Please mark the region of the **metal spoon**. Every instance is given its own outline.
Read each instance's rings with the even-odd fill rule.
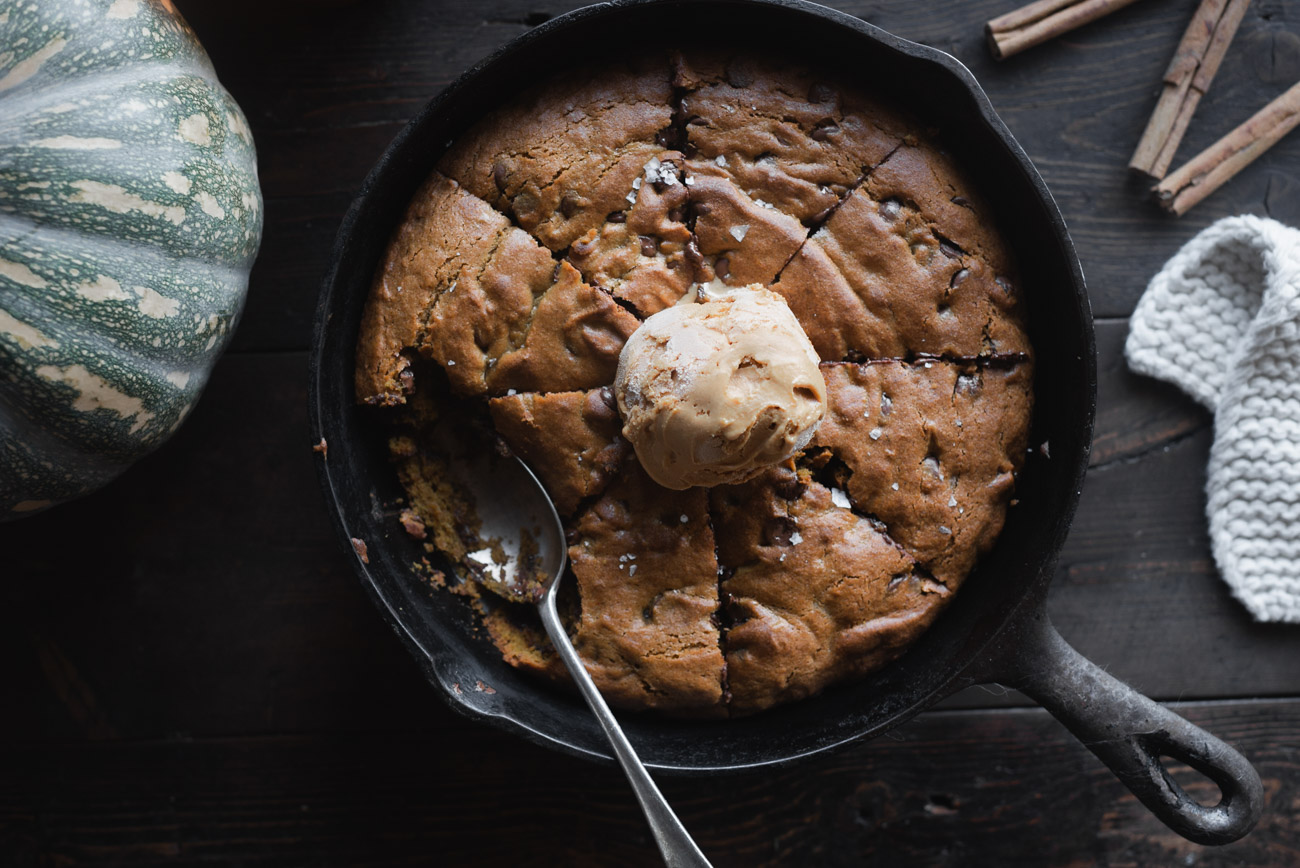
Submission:
[[[711,868],[707,860],[666,801],[635,752],[571,644],[556,609],[557,590],[567,562],[565,532],[551,498],[530,468],[519,458],[492,456],[486,460],[480,448],[472,461],[452,463],[463,472],[457,474],[473,493],[481,522],[480,537],[490,543],[470,556],[481,583],[503,598],[537,604],[548,636],[604,731],[644,813],[666,865],[670,868]]]

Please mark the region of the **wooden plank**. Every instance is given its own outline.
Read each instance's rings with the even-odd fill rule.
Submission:
[[[306,358],[299,353],[231,356],[221,361],[202,401],[174,439],[101,493],[0,529],[7,561],[0,587],[0,683],[19,685],[0,718],[0,738],[92,738],[107,732],[126,737],[372,727],[395,716],[449,714],[425,685],[414,663],[376,615],[332,533],[315,476],[306,415]]]
[[[171,733],[206,735],[278,731],[343,731],[381,727],[394,718],[445,721],[447,713],[365,598],[331,532],[314,475],[306,417],[304,354],[241,354],[222,360],[198,409],[172,442],[99,494],[21,522],[0,525],[0,542],[12,580],[0,584],[0,683],[12,684],[15,711],[0,717],[0,738],[158,737]],[[1209,416],[1175,390],[1126,373],[1121,358],[1124,323],[1101,323],[1101,404],[1096,461],[1050,600],[1051,612],[1067,638],[1109,670],[1161,698],[1300,695],[1300,631],[1255,625],[1228,595],[1208,556],[1202,490]],[[985,706],[1007,702],[996,688],[966,693],[963,704]]]
[[[238,865],[647,866],[661,865],[621,773],[543,750],[485,728],[447,732],[401,717],[380,733],[132,742],[7,744],[0,749],[0,861],[11,864],[171,866]],[[1178,711],[1238,746],[1258,768],[1265,782],[1266,814],[1257,829],[1243,841],[1217,849],[1190,844],[1165,828],[1084,748],[1042,710],[940,712],[923,715],[886,737],[790,768],[719,777],[658,777],[665,792],[717,868],[730,866],[969,865],[1149,866],[1295,865],[1300,858],[1300,767],[1293,747],[1300,739],[1300,700],[1179,704]],[[1201,778],[1178,773],[1179,779],[1203,800],[1215,789]]]
[[[356,3],[319,11],[298,3],[233,5],[184,0],[179,4],[203,39],[224,81],[246,110],[257,142],[268,203],[265,250],[253,273],[250,310],[234,342],[239,349],[302,349],[308,345],[311,316],[335,231],[352,193],[401,125],[459,73],[535,23],[578,6],[581,0],[542,4],[528,0]],[[1161,77],[1196,0],[1134,5],[1035,52],[995,65],[984,46],[982,23],[1010,7],[999,0],[939,4],[892,0],[842,0],[829,4],[899,34],[953,53],[976,74],[1002,117],[1040,169],[1067,218],[1089,281],[1094,309],[1101,316],[1127,316],[1150,276],[1197,230],[1223,215],[1246,212],[1300,221],[1300,136],[1286,139],[1187,218],[1172,221],[1147,202],[1143,183],[1131,178],[1125,166],[1161,88]],[[1253,5],[1183,145],[1185,153],[1197,153],[1293,82],[1300,65],[1300,43],[1286,22],[1300,12],[1300,0]]]

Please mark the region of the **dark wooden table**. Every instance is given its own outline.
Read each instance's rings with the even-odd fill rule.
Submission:
[[[98,495],[0,529],[0,865],[657,865],[647,831],[619,772],[571,760],[462,720],[445,707],[368,603],[328,524],[313,472],[304,396],[310,319],[339,218],[380,151],[424,101],[493,48],[577,4],[566,0],[392,0],[356,4],[193,0],[180,3],[251,122],[259,149],[268,220],[243,322],[198,408],[173,441]],[[1158,94],[1159,79],[1196,0],[1149,0],[1000,66],[988,59],[980,26],[1015,0],[865,1],[833,4],[906,37],[942,48],[968,64],[1054,191],[1079,247],[1097,321],[1101,388],[1093,467],[1050,597],[1051,614],[1068,640],[1109,670],[1241,748],[1264,776],[1268,813],[1254,834],[1227,848],[1200,848],[1170,833],[1049,716],[1012,692],[975,688],[882,738],[790,770],[715,779],[663,779],[663,787],[716,865],[1300,865],[1300,628],[1257,624],[1230,597],[1210,558],[1203,509],[1204,470],[1212,434],[1210,416],[1173,388],[1129,374],[1121,354],[1127,318],[1151,274],[1191,235],[1220,216],[1249,211],[1300,224],[1300,134],[1293,135],[1182,221],[1162,217],[1123,168]],[[1178,162],[1209,144],[1300,77],[1300,0],[1256,0],[1185,142]]]

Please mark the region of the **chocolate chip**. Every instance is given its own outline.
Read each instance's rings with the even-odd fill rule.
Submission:
[[[565,534],[566,544],[571,546],[577,544],[580,538],[578,531],[574,528],[567,528]]]
[[[714,271],[717,277],[724,280],[730,273],[728,257],[719,257],[714,264]]]
[[[659,147],[667,149],[672,146],[672,127],[668,127],[658,131],[655,136],[655,142]]]
[[[813,139],[817,141],[826,141],[833,135],[841,131],[838,125],[833,119],[827,118],[817,122],[810,134]]]
[[[698,272],[703,268],[703,257],[696,240],[693,236],[687,243],[685,249],[685,255],[692,268]],[[670,266],[672,262],[670,259]]]
[[[541,203],[539,198],[533,191],[525,190],[515,197],[512,203],[512,207],[515,214],[521,221],[527,222],[534,221],[538,216],[537,211]]]
[[[587,415],[591,420],[612,421],[618,418],[617,404],[611,388],[606,387],[588,393],[586,400],[586,407]]]
[[[802,482],[796,473],[787,471],[780,474],[773,484],[773,489],[777,496],[789,501],[796,500],[803,494],[807,487],[806,483]]]
[[[816,226],[826,221],[835,209],[838,203],[832,203],[811,218],[810,225]]]
[[[762,529],[762,544],[766,546],[789,546],[791,538],[796,529],[794,521],[785,516],[775,516],[767,519],[764,523]]]
[[[950,201],[960,207],[971,208],[971,203],[965,198],[959,195],[951,198]]]
[[[609,223],[621,224],[626,222],[627,218],[626,212],[622,211],[609,213],[606,218]]]
[[[496,162],[493,167],[492,172],[494,183],[499,192],[505,193],[508,177],[507,169],[504,163]]]
[[[940,236],[940,249],[943,254],[949,258],[955,259],[959,259],[964,255],[965,251],[957,245],[949,240]]]
[[[882,202],[880,206],[880,214],[887,219],[892,221],[898,218],[902,211],[902,204],[898,199],[890,198]]]
[[[656,256],[657,248],[656,240],[651,236],[641,235],[639,238],[641,255],[648,257]]]
[[[815,104],[834,102],[837,94],[834,88],[822,83],[815,83],[810,88],[808,96],[808,101]]]
[[[995,277],[995,282],[998,286],[1005,294],[1009,295],[1013,294],[1013,288],[1011,282],[1007,279],[1001,276]]]
[[[952,275],[950,279],[950,288],[955,289],[961,285],[970,274],[969,269],[965,268],[962,268]]]
[[[728,65],[725,73],[728,83],[735,88],[745,88],[749,86],[753,83],[753,76],[749,71],[742,68],[738,62],[734,61]]]
[[[668,215],[670,222],[681,223],[685,215],[685,210],[683,206],[671,209]]]
[[[580,206],[581,202],[581,197],[577,194],[573,192],[566,192],[560,202],[559,209],[562,215],[567,219],[572,217],[576,213]]]

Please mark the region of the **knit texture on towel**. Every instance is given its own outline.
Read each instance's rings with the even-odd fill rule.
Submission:
[[[1244,216],[1222,219],[1193,238],[1154,276],[1132,317],[1125,353],[1132,370],[1174,383],[1214,412],[1214,437],[1207,477],[1207,512],[1214,558],[1234,594],[1259,620],[1300,622],[1300,232],[1269,219]]]

